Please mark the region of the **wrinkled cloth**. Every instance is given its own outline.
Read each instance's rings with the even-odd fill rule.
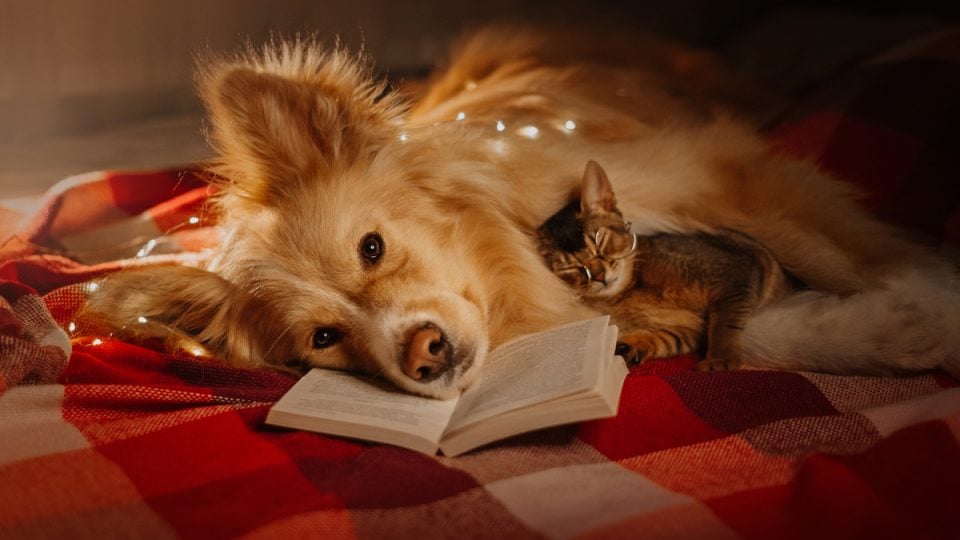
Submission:
[[[198,264],[217,240],[216,219],[207,202],[213,193],[196,170],[187,169],[144,173],[96,173],[70,179],[52,189],[40,212],[3,234],[0,250],[0,538],[104,537],[537,538],[960,538],[960,389],[956,380],[939,373],[893,378],[851,377],[772,371],[696,372],[692,355],[632,367],[615,418],[537,431],[502,441],[456,458],[430,457],[400,448],[263,425],[268,408],[295,383],[292,377],[268,371],[237,369],[215,359],[117,340],[106,331],[78,326],[76,312],[99,278],[124,267],[149,264]],[[957,238],[955,152],[958,139],[924,139],[918,121],[867,91],[841,85],[846,105],[823,108],[823,92],[770,134],[784,150],[814,159],[826,169],[874,191],[868,202],[882,215],[935,237]],[[897,68],[915,78],[927,67],[939,72],[937,92],[958,81],[955,59],[933,54],[928,43],[909,56],[885,57],[864,66],[874,77],[845,74],[839,80],[894,81],[874,71]],[[953,88],[946,103],[955,115],[958,91]],[[948,172],[935,168],[951,155]],[[906,201],[916,190],[921,202]],[[936,198],[934,211],[922,205]],[[919,101],[922,110],[936,103]]]

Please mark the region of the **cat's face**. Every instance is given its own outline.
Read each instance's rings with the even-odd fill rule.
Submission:
[[[607,298],[616,296],[633,286],[633,258],[636,248],[636,237],[630,230],[629,222],[625,221],[616,206],[612,190],[606,176],[595,162],[590,162],[584,175],[584,182],[580,201],[574,201],[547,220],[537,231],[539,250],[548,267],[559,277],[579,291],[585,298]]]

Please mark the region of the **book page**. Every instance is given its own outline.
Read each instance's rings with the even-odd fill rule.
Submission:
[[[621,357],[613,355],[617,337],[617,326],[607,326],[605,352],[597,357],[598,372],[591,388],[567,394],[554,399],[541,400],[526,406],[514,408],[483,420],[452,427],[446,431],[440,445],[444,455],[454,456],[499,439],[536,429],[616,415],[623,382],[629,370]]]
[[[590,320],[577,322],[536,334],[524,336],[506,343],[490,353],[480,378],[462,394],[448,429],[456,429],[503,412],[590,388],[597,379],[599,369],[606,346],[605,336],[609,317],[605,316]]]
[[[310,424],[315,426],[319,420],[329,420],[338,425],[349,424],[374,427],[384,430],[411,433],[420,438],[438,442],[458,400],[439,400],[405,393],[381,381],[367,380],[356,374],[324,369],[313,369],[307,374],[272,408],[271,413],[284,413],[284,426],[306,429],[313,429],[305,423],[298,425],[289,420],[291,414],[310,418]],[[351,436],[369,436],[358,434],[357,428],[348,433],[331,430],[327,432]]]

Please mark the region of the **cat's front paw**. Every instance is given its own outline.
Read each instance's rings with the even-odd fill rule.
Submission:
[[[619,340],[616,345],[615,354],[622,357],[627,364],[639,364],[645,358],[645,351],[639,350],[630,344]]]
[[[633,363],[641,363],[649,359],[668,358],[691,351],[679,340],[674,338],[674,334],[662,329],[643,329],[626,333],[619,336],[618,347],[623,346],[626,352],[629,346],[629,357],[623,356],[627,361]]]

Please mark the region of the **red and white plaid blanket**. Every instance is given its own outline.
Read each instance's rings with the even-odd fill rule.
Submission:
[[[209,190],[193,170],[152,173],[101,173],[70,179],[53,190],[40,213],[2,234],[0,253],[0,538],[216,537],[427,538],[439,537],[736,538],[960,538],[960,390],[958,382],[940,373],[900,378],[839,377],[806,373],[755,371],[698,373],[692,356],[648,363],[631,369],[616,418],[529,433],[456,458],[428,457],[402,449],[264,426],[266,411],[295,381],[286,375],[232,368],[211,358],[177,355],[125,342],[77,323],[74,315],[93,279],[131,264],[196,263],[216,239],[215,218],[204,209]],[[867,145],[891,134],[858,116],[865,109],[845,108],[782,126],[776,134],[786,147],[835,165],[841,159],[830,139],[853,125]],[[915,171],[931,171],[918,147],[925,139],[911,132],[910,161],[892,152],[873,154],[871,166],[886,173],[884,186],[910,187]],[[957,210],[957,182],[939,199],[940,233]],[[956,130],[956,99],[942,122]],[[949,84],[958,84],[958,65],[951,64]],[[957,137],[927,146],[952,145],[956,161]],[[928,213],[922,213],[927,233],[936,230]],[[885,158],[904,165],[895,170],[883,167]]]

